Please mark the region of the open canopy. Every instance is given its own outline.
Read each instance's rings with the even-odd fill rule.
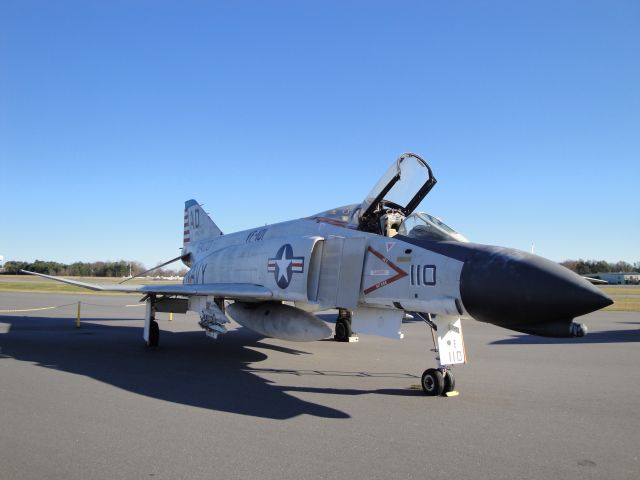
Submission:
[[[405,153],[396,160],[380,179],[361,204],[360,229],[369,230],[386,210],[392,209],[400,211],[405,217],[412,213],[437,182],[428,164],[420,157],[413,153]]]

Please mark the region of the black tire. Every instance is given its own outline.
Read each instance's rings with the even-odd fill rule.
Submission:
[[[160,332],[158,322],[154,320],[150,321],[149,335],[149,339],[147,343],[148,347],[157,347],[159,344],[159,336]]]
[[[443,393],[447,394],[446,393],[454,391],[455,387],[455,378],[452,371],[450,370],[446,370],[444,376],[444,386]]]
[[[424,394],[430,396],[439,396],[443,394],[444,388],[444,380],[442,372],[439,370],[431,368],[424,371],[422,375],[421,384]]]
[[[352,334],[351,326],[349,320],[342,318],[338,318],[335,328],[334,337],[335,340],[341,342],[348,342],[349,338]]]

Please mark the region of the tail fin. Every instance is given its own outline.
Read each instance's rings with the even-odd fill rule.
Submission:
[[[184,223],[184,228],[183,249],[188,250],[189,245],[200,240],[211,239],[224,234],[216,225],[207,214],[195,200],[192,199],[185,202]]]

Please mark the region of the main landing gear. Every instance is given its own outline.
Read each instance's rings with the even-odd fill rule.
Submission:
[[[159,343],[159,336],[160,332],[158,323],[155,319],[156,309],[156,297],[151,295],[146,299],[144,329],[143,337],[148,347],[157,347]]]
[[[158,297],[153,294],[149,294],[140,301],[145,301],[144,331],[143,336],[145,342],[148,347],[157,347],[159,343],[159,339],[160,331],[158,323],[156,320],[156,313],[159,312],[174,314],[172,313],[178,313],[182,314],[187,312],[188,306],[188,299],[163,296]]]
[[[336,321],[335,329],[334,334],[334,340],[340,342],[354,342],[358,341],[358,337],[354,333],[352,330],[351,321],[351,312],[347,310],[343,309],[339,309],[338,317]]]
[[[150,326],[149,339],[147,342],[147,346],[152,347],[157,347],[159,344],[159,336],[160,332],[158,323],[156,320],[152,320]]]

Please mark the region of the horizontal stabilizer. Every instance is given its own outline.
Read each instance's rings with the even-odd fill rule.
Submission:
[[[609,283],[608,281],[597,278],[585,276],[582,277],[584,278],[592,284],[597,285],[606,285]]]

